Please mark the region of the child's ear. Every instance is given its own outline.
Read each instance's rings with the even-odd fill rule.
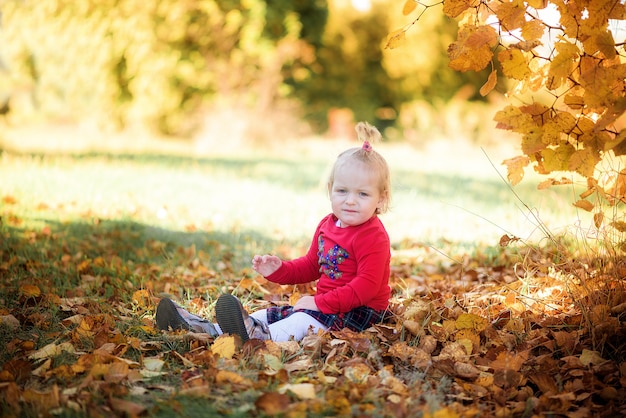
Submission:
[[[388,194],[387,191],[383,191],[385,192],[381,193],[377,206],[378,209],[382,209],[388,198]]]

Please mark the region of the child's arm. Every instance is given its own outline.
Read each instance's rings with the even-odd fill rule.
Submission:
[[[279,257],[271,255],[265,255],[261,256],[259,255],[255,255],[252,260],[252,265],[253,269],[263,276],[266,277],[272,274],[278,270],[281,266],[282,262]]]

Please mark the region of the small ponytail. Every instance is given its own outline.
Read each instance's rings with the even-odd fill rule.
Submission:
[[[363,142],[362,149],[367,152],[372,151],[372,142],[378,142],[382,140],[382,136],[378,129],[367,122],[359,122],[355,127],[358,139]]]

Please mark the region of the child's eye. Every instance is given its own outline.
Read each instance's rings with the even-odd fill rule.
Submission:
[[[368,193],[364,192],[360,192],[360,196],[364,197],[368,197],[369,195]]]

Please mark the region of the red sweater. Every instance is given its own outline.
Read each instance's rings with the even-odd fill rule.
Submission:
[[[342,228],[336,225],[337,218],[332,214],[328,214],[319,224],[315,232],[310,248],[305,256],[289,261],[283,261],[282,266],[275,272],[266,278],[270,281],[281,284],[298,284],[318,280],[315,301],[321,312],[327,314],[346,313],[357,307],[366,306],[376,310],[383,310],[387,308],[391,292],[388,283],[390,271],[390,242],[389,237],[380,219],[374,216],[361,225]]]

